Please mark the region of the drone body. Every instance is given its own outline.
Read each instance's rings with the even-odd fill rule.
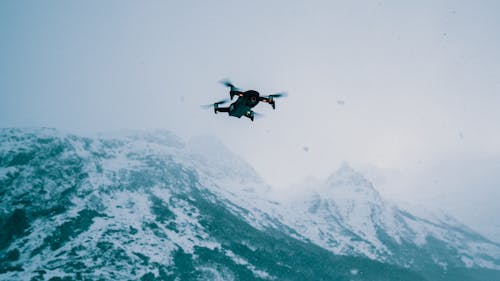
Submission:
[[[285,93],[274,94],[267,96],[260,96],[259,92],[255,91],[256,90],[241,91],[228,81],[223,82],[223,84],[230,88],[230,100],[233,100],[233,97],[237,96],[237,100],[233,102],[227,107],[220,107],[219,105],[228,101],[226,100],[220,101],[213,104],[214,110],[215,113],[222,112],[227,112],[231,116],[241,118],[243,115],[253,121],[256,114],[252,109],[254,107],[260,102],[269,103],[275,110],[275,103],[274,98],[282,97],[286,95]]]

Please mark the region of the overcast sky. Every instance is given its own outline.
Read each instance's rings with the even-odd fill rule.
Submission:
[[[442,208],[500,242],[500,123],[500,1],[342,1],[217,1],[0,1],[0,127],[47,126],[78,133],[132,129],[165,128],[185,138],[206,133],[218,135],[231,150],[245,158],[275,188],[285,190],[287,186],[308,176],[327,177],[344,161],[366,174],[387,198]],[[246,118],[238,119],[200,109],[200,105],[228,97],[227,89],[217,82],[228,77],[240,88],[259,90],[263,95],[286,90],[290,97],[277,101],[276,112],[264,103],[255,108],[265,116],[252,123]]]

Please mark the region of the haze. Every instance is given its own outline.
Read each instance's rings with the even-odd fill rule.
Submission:
[[[285,193],[288,186],[309,176],[326,177],[344,161],[366,174],[387,198],[443,209],[496,241],[500,241],[500,140],[500,22],[498,1],[419,1],[415,3],[396,1],[350,1],[346,3],[327,1],[163,1],[134,2],[125,1],[1,1],[0,9],[0,127],[53,127],[76,133],[161,128],[170,130],[184,138],[207,133],[217,135],[233,151],[245,158],[275,188]],[[264,95],[286,90],[290,97],[278,100],[276,112],[264,103],[255,109],[265,116],[253,122],[203,110],[199,106],[228,97],[228,91],[218,81],[227,77],[241,89],[256,89]]]

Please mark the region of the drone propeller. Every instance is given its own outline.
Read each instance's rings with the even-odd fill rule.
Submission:
[[[271,98],[275,98],[286,97],[289,95],[285,92],[281,92],[281,93],[272,94],[267,97]]]
[[[223,79],[225,80],[221,80],[220,83],[221,83],[227,87],[231,88],[235,88],[235,86],[227,79]]]
[[[211,108],[215,106],[217,106],[221,104],[223,104],[229,101],[228,99],[225,99],[214,103],[205,105],[201,105],[202,108],[207,109]]]
[[[232,83],[230,80],[226,79],[222,80],[219,82],[221,83],[227,87],[229,87],[231,91],[240,91],[239,88],[238,88],[233,84]]]
[[[280,93],[272,94],[270,95],[261,97],[261,99],[259,100],[269,103],[272,107],[274,109],[276,108],[276,104],[274,100],[275,98],[286,97],[287,95],[287,93],[286,92],[282,92]]]

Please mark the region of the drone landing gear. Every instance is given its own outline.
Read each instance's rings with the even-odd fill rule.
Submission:
[[[251,120],[253,123],[254,119],[254,112],[252,111],[250,111],[246,113],[245,116]]]

